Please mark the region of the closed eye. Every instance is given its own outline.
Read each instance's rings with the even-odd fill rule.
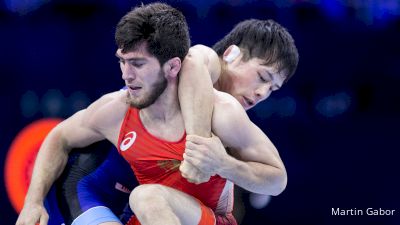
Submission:
[[[131,63],[131,65],[137,68],[141,68],[144,64],[145,63]]]
[[[129,61],[130,65],[131,65],[137,68],[140,68],[146,63],[145,60],[140,60],[132,59],[130,60]]]
[[[267,82],[267,81],[259,72],[258,74],[259,78],[263,83]]]

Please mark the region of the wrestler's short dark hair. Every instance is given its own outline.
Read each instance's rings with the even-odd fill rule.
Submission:
[[[231,32],[213,46],[213,48],[219,56],[222,56],[225,50],[231,45],[236,45],[240,47],[244,55],[243,61],[246,61],[254,57],[257,57],[266,61],[266,65],[272,65],[277,66],[279,72],[283,72],[286,75],[285,82],[293,75],[297,67],[299,58],[298,52],[293,39],[286,29],[276,22],[272,20],[264,20],[250,19],[241,22],[235,26]]]
[[[178,56],[182,61],[187,53],[190,46],[190,39],[186,19],[180,11],[166,4],[160,3],[153,3],[151,4],[143,5],[136,7],[122,17],[117,26],[115,36],[116,43],[123,53],[133,50],[141,44],[146,43],[148,52],[157,58],[162,66],[167,60]]]

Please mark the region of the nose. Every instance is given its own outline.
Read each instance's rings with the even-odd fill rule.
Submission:
[[[128,63],[124,63],[126,64],[121,64],[122,79],[127,81],[131,81],[135,79],[136,77],[135,72],[131,65]]]
[[[258,87],[255,91],[255,98],[257,99],[255,99],[257,103],[265,99],[269,96],[270,92],[271,84],[269,83],[263,85]]]

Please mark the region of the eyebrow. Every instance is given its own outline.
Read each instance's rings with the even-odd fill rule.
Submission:
[[[119,53],[115,53],[115,56],[120,59],[122,60],[129,61],[146,61],[147,59],[143,57],[132,57],[124,59],[125,58],[123,58],[119,55],[117,54]]]

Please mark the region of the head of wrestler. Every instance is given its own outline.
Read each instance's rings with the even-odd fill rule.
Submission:
[[[217,53],[221,59],[222,67],[221,75],[216,85],[222,91],[228,92],[238,100],[246,110],[252,108],[258,103],[268,98],[272,92],[277,90],[292,77],[297,67],[299,58],[297,49],[291,36],[286,29],[273,20],[261,20],[252,19],[243,21],[236,25],[232,31],[212,47]]]
[[[132,106],[140,109],[145,108],[154,103],[167,87],[170,77],[176,77],[181,67],[181,62],[187,53],[190,46],[190,41],[188,27],[185,18],[180,11],[168,5],[160,3],[153,3],[135,8],[124,16],[119,22],[116,29],[115,39],[118,46],[116,55],[119,59],[120,66],[122,73],[122,77],[128,89],[128,103]]]

